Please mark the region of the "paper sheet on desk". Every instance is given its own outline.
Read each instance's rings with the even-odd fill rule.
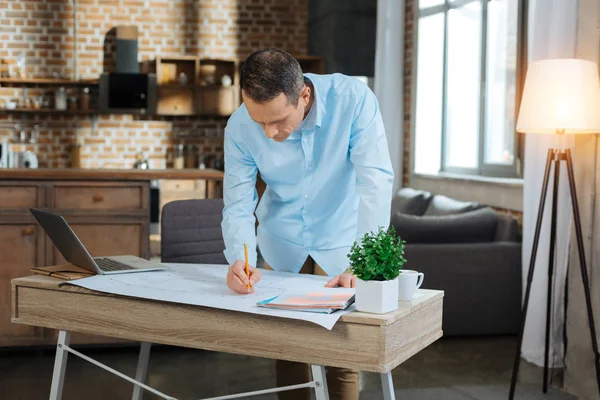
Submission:
[[[68,282],[71,284],[102,292],[126,296],[209,307],[263,315],[309,321],[330,330],[343,314],[352,311],[353,307],[343,311],[327,314],[259,308],[255,303],[281,294],[290,289],[298,288],[318,290],[323,287],[329,278],[320,276],[291,274],[264,270],[261,281],[256,285],[254,295],[239,295],[231,292],[225,283],[228,266],[220,265],[177,264],[163,263],[170,268],[165,271],[157,271],[107,275],[99,275]]]

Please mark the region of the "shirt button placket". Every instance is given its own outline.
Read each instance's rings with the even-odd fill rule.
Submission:
[[[302,146],[305,157],[305,165],[307,172],[305,176],[304,185],[304,192],[303,196],[304,202],[303,213],[302,211],[305,228],[303,231],[303,236],[306,240],[310,242],[309,219],[306,213],[306,205],[309,201],[311,196],[309,191],[310,185],[312,179],[311,175],[308,171],[312,170],[312,144],[308,133],[303,132],[302,141]]]

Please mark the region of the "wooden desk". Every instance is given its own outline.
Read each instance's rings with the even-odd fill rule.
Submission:
[[[43,276],[30,276],[12,280],[12,322],[60,330],[52,388],[51,399],[60,399],[67,352],[75,352],[69,348],[69,332],[80,332],[138,341],[309,363],[313,366],[313,382],[306,384],[314,388],[318,399],[327,399],[327,394],[323,387],[323,366],[347,367],[382,374],[385,399],[394,399],[390,371],[397,366],[442,336],[443,291],[418,290],[419,298],[409,302],[401,302],[397,311],[382,315],[355,312],[343,315],[331,331],[308,322],[201,307],[110,295],[68,285],[59,286],[63,281]],[[142,346],[138,368],[137,382],[129,378],[139,392],[144,379],[149,347]]]

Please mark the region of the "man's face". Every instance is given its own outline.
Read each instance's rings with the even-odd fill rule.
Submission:
[[[308,104],[310,100],[310,88],[305,85],[302,90],[300,96],[297,107],[290,103],[286,95],[281,93],[276,97],[269,101],[262,103],[255,102],[251,99],[242,90],[242,98],[249,114],[252,119],[261,126],[267,137],[277,142],[282,142],[286,140],[300,124],[303,120],[305,108]]]

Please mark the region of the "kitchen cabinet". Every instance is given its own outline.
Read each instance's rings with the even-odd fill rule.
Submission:
[[[144,224],[139,221],[132,220],[130,223],[116,222],[103,222],[87,220],[80,222],[73,218],[65,218],[73,230],[91,255],[93,257],[112,255],[133,255],[145,258],[144,246],[146,241],[143,239],[146,237]],[[57,265],[66,263],[66,261],[54,245],[50,242],[50,246],[53,252],[51,265]]]
[[[95,181],[0,181],[0,300],[0,347],[35,345],[49,345],[55,343],[56,331],[19,325],[11,323],[11,279],[32,274],[31,267],[61,264],[67,262],[31,215],[28,208],[35,207],[62,214],[92,256],[131,254],[145,258],[149,258],[149,181],[122,182],[116,181],[101,182]],[[76,344],[113,343],[113,339],[77,333],[73,338]]]
[[[36,224],[32,216],[27,214],[28,207],[38,207],[43,205],[45,191],[45,187],[27,182],[11,182],[0,186],[0,347],[16,345],[33,345],[46,343],[52,334],[50,330],[42,328],[11,324],[11,279],[31,274],[30,268],[43,265],[44,261],[45,233]]]
[[[207,195],[217,196],[210,188],[223,180],[223,172],[212,169],[162,170],[58,169],[0,169],[0,347],[12,347],[38,345],[55,346],[57,330],[11,324],[11,279],[31,275],[31,267],[62,264],[65,260],[28,210],[33,207],[58,213],[64,217],[92,256],[119,255],[129,254],[150,259],[150,188],[152,180],[161,180],[165,190],[164,202],[180,197],[193,198],[203,198]],[[102,344],[129,343],[122,340],[88,334],[73,333],[71,340],[73,344]]]
[[[206,182],[198,180],[161,180],[159,184],[160,186],[160,198],[159,207],[162,211],[164,205],[172,201],[192,199],[198,199],[211,198],[215,197],[213,192],[207,193],[208,190]]]
[[[40,203],[38,186],[32,185],[18,185],[13,183],[5,186],[0,186],[0,209],[6,211],[23,209],[29,207],[36,207]]]
[[[87,182],[58,182],[53,187],[52,196],[53,208],[64,210],[98,210],[107,211],[111,210],[122,211],[129,211],[139,210],[143,212],[148,200],[148,194],[144,193],[144,184],[129,184],[125,186],[122,184]]]
[[[42,266],[43,251],[45,238],[43,232],[29,218],[7,218],[0,221],[0,346],[45,344],[53,334],[47,329],[11,323],[11,288],[10,281],[15,278],[30,275],[29,269],[34,266]]]

